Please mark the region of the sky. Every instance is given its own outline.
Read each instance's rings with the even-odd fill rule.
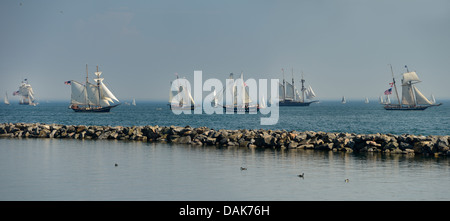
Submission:
[[[85,81],[87,63],[91,81],[98,65],[106,84],[119,100],[123,102],[132,100],[167,101],[169,96],[170,82],[178,75],[193,82],[194,70],[203,70],[203,79],[216,78],[224,82],[230,73],[244,74],[244,79],[282,79],[282,67],[290,80],[293,69],[297,85],[303,72],[307,85],[311,85],[319,100],[338,100],[343,96],[355,100],[376,99],[382,95],[392,81],[391,64],[398,84],[407,64],[409,70],[417,72],[422,81],[417,87],[429,98],[432,94],[439,100],[450,98],[450,71],[448,67],[450,59],[450,0],[281,0],[114,0],[1,0],[0,8],[0,98],[7,92],[11,101],[19,98],[11,96],[25,77],[32,86],[36,97],[40,101],[58,100],[70,102],[70,86],[63,84],[67,80]]]

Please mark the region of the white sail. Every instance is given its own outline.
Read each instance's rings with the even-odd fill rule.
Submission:
[[[136,106],[136,102],[135,99],[133,99],[132,104],[134,106]]]
[[[295,97],[294,91],[294,87],[291,83],[287,82],[286,83],[286,90],[285,90],[286,92],[285,99],[289,99],[294,100],[294,95]]]
[[[436,101],[434,96],[432,93],[431,97],[431,101],[434,105],[436,102]]]
[[[106,86],[101,80],[100,85],[103,93],[102,95],[103,97],[101,98],[109,100],[112,99],[118,102],[119,102],[119,101]],[[113,103],[115,102],[111,101],[109,101]]]
[[[4,99],[4,103],[8,105],[10,104],[7,93],[6,91]]]
[[[416,100],[416,104],[421,105],[432,105],[432,102],[427,99],[417,88],[418,87],[413,87],[415,95]]]
[[[97,85],[93,84],[88,82],[86,85],[87,97],[86,103],[84,104],[100,106],[100,100],[99,91]]]
[[[379,97],[379,102],[380,104],[384,104],[384,101],[382,96]]]
[[[308,87],[305,91],[305,95],[307,99],[311,99],[317,96],[315,94],[314,92],[311,87],[312,86],[308,86]]]
[[[71,83],[71,104],[75,104],[79,105],[86,104],[87,102],[87,92],[85,86],[78,82],[72,80]]]
[[[366,104],[370,102],[369,101],[367,97],[366,96],[365,101]]]
[[[345,96],[343,96],[342,99],[341,103],[345,104],[346,102]]]
[[[262,100],[259,106],[261,107],[259,108],[266,108],[266,102],[263,94],[262,99]]]
[[[412,88],[412,86],[408,84],[406,85],[402,85],[402,104],[405,105],[415,105],[414,96]]]
[[[386,100],[385,104],[390,104],[391,103],[390,98],[390,96],[388,95],[386,96]]]
[[[419,80],[417,73],[416,75],[416,72],[406,72],[408,73],[403,73],[402,85],[413,84],[411,83],[416,83],[420,82],[420,78]]]

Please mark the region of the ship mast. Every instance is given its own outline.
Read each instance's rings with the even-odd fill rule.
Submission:
[[[98,106],[102,106],[100,104],[101,99],[101,95],[100,80],[100,76],[98,73],[97,78],[98,78],[97,83],[98,91],[99,99]],[[98,64],[97,67],[97,73],[99,72],[98,69]]]
[[[302,92],[302,102],[305,102],[304,96],[305,98],[305,92],[304,83],[305,81],[303,77],[303,73],[302,71],[302,76],[301,80],[302,86],[301,90]]]
[[[392,66],[393,65],[389,64],[390,66],[393,79],[393,82],[395,90],[396,95],[398,100],[399,106],[401,106],[401,104],[398,93],[396,85],[394,76]]]
[[[293,101],[295,101],[295,89],[294,80],[293,67],[292,69],[292,88],[293,94],[292,92],[293,96]]]

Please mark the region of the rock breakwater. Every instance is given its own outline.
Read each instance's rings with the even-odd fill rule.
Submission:
[[[358,152],[376,152],[400,154],[417,154],[450,156],[450,136],[427,136],[406,134],[402,135],[384,134],[362,134],[302,131],[271,130],[255,129],[227,130],[223,129],[217,130],[204,127],[195,128],[188,126],[184,127],[176,126],[134,126],[130,127],[118,126],[61,125],[57,124],[24,123],[0,123],[0,137],[21,138],[50,138],[73,139],[93,139],[100,140],[104,139],[129,140],[148,142],[161,142],[213,146],[237,146],[251,148],[307,149],[335,151]]]

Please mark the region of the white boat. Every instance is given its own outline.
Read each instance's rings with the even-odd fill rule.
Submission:
[[[131,104],[131,105],[136,106],[136,102],[134,98]]]
[[[18,91],[13,92],[13,96],[20,95],[21,97],[19,104],[24,105],[28,105],[35,106],[38,104],[34,102],[35,98],[34,97],[34,93],[32,88],[27,79],[24,79],[21,83]]]
[[[365,103],[368,104],[369,102],[368,98],[366,96],[365,101]]]
[[[68,107],[76,112],[109,112],[113,108],[121,104],[110,105],[115,101],[120,102],[115,96],[106,86],[103,82],[104,78],[100,78],[101,72],[98,71],[98,65],[95,74],[98,77],[94,79],[95,84],[89,83],[88,77],[87,64],[86,67],[86,81],[84,85],[74,80],[67,81],[64,83],[71,86],[71,105]]]
[[[402,99],[400,100],[396,85],[396,83],[391,65],[391,70],[393,79],[393,83],[398,102],[398,104],[387,104],[383,107],[387,110],[424,110],[429,107],[434,106],[438,106],[442,103],[436,104],[427,99],[418,89],[415,85],[421,81],[415,71],[410,72],[406,65],[407,71],[402,74]]]
[[[284,69],[282,69],[283,75],[283,83],[279,85],[279,106],[308,106],[312,103],[319,102],[316,100],[312,100],[316,95],[313,90],[311,86],[306,87],[305,89],[304,84],[305,80],[303,79],[303,75],[302,73],[301,84],[301,92],[302,92],[301,96],[295,85],[293,70],[292,71],[292,82],[290,83],[284,79]],[[309,100],[311,101],[305,101],[305,98]]]
[[[10,103],[8,97],[7,92],[5,92],[4,102],[6,105],[10,105]]]
[[[343,104],[347,103],[346,102],[345,96],[343,96],[341,102]]]

